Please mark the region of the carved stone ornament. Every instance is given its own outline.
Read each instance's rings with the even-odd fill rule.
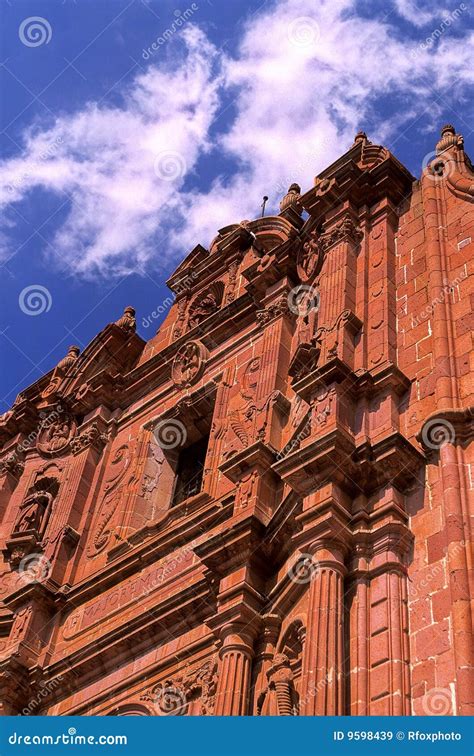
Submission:
[[[262,327],[274,320],[282,315],[288,315],[294,318],[296,316],[289,307],[288,302],[288,296],[281,296],[280,298],[265,308],[257,311],[256,316],[258,322]]]
[[[349,240],[356,244],[360,242],[363,236],[361,231],[358,226],[356,226],[350,215],[346,214],[336,226],[322,234],[319,238],[319,243],[323,251],[325,251],[332,246],[340,241]]]
[[[23,471],[24,467],[24,463],[16,452],[11,452],[0,460],[0,475],[4,475],[8,473],[12,475],[16,478],[20,477]]]
[[[131,463],[131,452],[128,444],[126,443],[119,446],[114,452],[111,459],[109,472],[102,491],[102,498],[99,508],[99,514],[96,525],[93,531],[92,540],[87,550],[87,556],[90,558],[95,556],[103,550],[109,542],[111,534],[110,523],[114,512],[120,502],[120,496],[117,491],[119,485],[123,480]]]
[[[97,424],[98,423],[94,423],[74,438],[73,437],[70,443],[72,453],[76,455],[83,451],[83,450],[93,446],[100,452],[108,439],[107,433],[101,433]]]
[[[132,306],[127,306],[124,310],[123,315],[116,321],[116,325],[123,329],[126,333],[134,333],[136,329],[136,325],[135,310]]]
[[[59,362],[53,372],[50,382],[41,394],[42,398],[45,398],[51,396],[57,392],[65,376],[74,363],[76,362],[80,353],[79,346],[73,345],[69,347],[67,355]]]
[[[296,183],[292,183],[289,188],[287,193],[282,199],[280,203],[280,211],[283,212],[289,208],[293,208],[300,216],[302,212],[302,208],[299,202],[301,194],[301,187]]]
[[[48,491],[35,491],[25,499],[20,508],[19,515],[14,527],[14,533],[23,533],[31,531],[35,531],[41,534],[43,521],[48,508],[54,498],[52,493]]]
[[[36,446],[38,451],[45,456],[54,456],[65,452],[68,448],[72,439],[75,435],[76,431],[76,424],[73,418],[61,409],[54,410],[41,422],[37,437]]]
[[[190,385],[198,380],[201,376],[204,370],[208,357],[208,351],[200,341],[189,341],[178,350],[172,365],[172,380],[177,387],[182,388]]]
[[[140,700],[152,703],[158,715],[188,715],[191,701],[199,701],[198,709],[192,713],[199,715],[212,715],[214,707],[217,684],[217,659],[213,657],[197,668],[184,670],[175,677],[161,682],[154,686],[140,697]]]
[[[318,242],[318,238],[314,229],[302,246],[298,258],[298,271],[300,278],[304,283],[314,277],[320,271],[324,257],[324,246]]]

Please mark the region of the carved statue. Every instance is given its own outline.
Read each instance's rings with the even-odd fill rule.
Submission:
[[[21,506],[18,519],[14,527],[14,533],[22,533],[33,530],[41,534],[42,525],[47,509],[53,498],[51,493],[44,491],[36,491],[25,499]]]
[[[116,321],[116,325],[117,325],[125,331],[130,333],[134,333],[136,329],[136,325],[135,310],[132,306],[127,306],[124,310],[123,315]]]

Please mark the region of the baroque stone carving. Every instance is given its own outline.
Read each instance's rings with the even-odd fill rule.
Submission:
[[[291,315],[292,317],[296,317],[296,314],[289,309],[288,303],[288,299],[286,296],[282,296],[276,301],[265,308],[257,311],[256,316],[258,323],[263,327],[273,320],[285,314]]]
[[[218,305],[216,297],[212,292],[208,292],[194,304],[189,313],[189,328],[191,329],[218,310]]]
[[[248,363],[244,372],[239,393],[231,403],[227,413],[228,421],[228,428],[224,442],[224,448],[223,455],[226,459],[258,440],[264,440],[266,429],[268,424],[269,412],[273,402],[277,400],[279,392],[275,391],[257,402],[257,390],[260,373],[261,357],[255,357]]]
[[[301,187],[296,183],[292,183],[289,188],[287,193],[282,199],[280,203],[280,211],[283,212],[289,208],[293,208],[300,216],[302,212],[302,208],[299,201],[301,194]]]
[[[93,446],[100,452],[108,439],[108,433],[101,433],[97,424],[98,423],[94,423],[70,441],[71,450],[74,455],[77,455],[85,449]]]
[[[123,330],[130,333],[134,333],[136,329],[136,325],[135,308],[131,306],[127,306],[124,310],[123,315],[116,321],[116,325],[120,327]]]
[[[208,356],[207,350],[201,342],[197,341],[189,341],[180,348],[177,353],[173,362],[172,371],[172,379],[175,385],[182,388],[190,385],[199,379],[203,372]]]
[[[323,251],[324,252],[335,244],[341,241],[348,240],[352,241],[354,244],[358,244],[364,236],[358,226],[356,226],[350,215],[346,214],[338,224],[333,228],[323,233],[319,238],[319,243]]]
[[[270,714],[281,716],[293,716],[298,714],[298,699],[294,688],[292,671],[289,658],[284,654],[275,654],[271,667],[267,670],[268,685],[262,692],[257,703],[257,715]]]
[[[184,329],[184,325],[186,310],[188,302],[188,295],[181,297],[177,302],[178,313],[175,326],[173,332],[173,339],[176,340],[181,337]]]
[[[22,533],[33,530],[39,532],[41,531],[42,522],[45,516],[46,511],[53,499],[53,495],[47,491],[36,491],[25,499],[21,506],[18,519],[14,527],[14,533]]]
[[[16,478],[21,477],[24,467],[24,463],[21,459],[18,453],[15,451],[8,454],[0,460],[0,475],[4,475],[8,473],[12,475]]]
[[[79,346],[73,345],[69,347],[67,355],[59,362],[53,372],[53,374],[49,383],[42,393],[42,398],[45,398],[54,394],[58,391],[64,377],[77,360],[80,353]]]
[[[198,709],[192,713],[200,716],[213,714],[217,684],[217,659],[213,657],[197,668],[185,668],[183,672],[172,678],[161,682],[154,686],[140,697],[140,700],[152,703],[159,714],[166,715],[172,714],[177,715],[188,715],[192,701],[198,700]]]
[[[65,452],[76,432],[76,424],[73,418],[61,409],[53,412],[41,423],[37,438],[36,445],[38,451],[44,455],[49,456],[53,456]]]
[[[302,281],[307,281],[313,278],[320,270],[324,259],[324,249],[323,244],[319,243],[317,234],[314,229],[303,244],[298,255],[298,272]]]
[[[50,512],[51,504],[57,493],[59,488],[59,484],[57,478],[46,476],[38,479],[29,491],[26,497],[20,507],[17,519],[13,529],[13,533],[22,533],[34,531],[40,536],[44,533],[47,518]]]
[[[226,291],[225,299],[225,303],[228,304],[234,301],[237,284],[237,276],[241,260],[240,258],[234,260],[229,264],[228,271],[228,281]]]
[[[114,512],[116,505],[116,501],[115,496],[118,485],[124,477],[130,465],[130,450],[128,444],[122,444],[115,451],[112,457],[110,473],[104,485],[102,501],[101,505],[99,509],[100,513],[97,524],[93,533],[92,542],[87,551],[87,556],[91,557],[95,556],[105,548],[109,541],[111,532],[108,526]]]

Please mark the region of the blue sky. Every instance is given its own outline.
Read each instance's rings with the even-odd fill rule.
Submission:
[[[149,340],[160,321],[146,318],[169,296],[163,281],[198,241],[207,247],[221,226],[257,216],[263,193],[269,196],[268,212],[274,212],[289,183],[295,180],[308,190],[316,174],[350,147],[357,130],[364,129],[373,141],[385,144],[416,176],[434,149],[440,126],[451,121],[465,137],[467,152],[474,152],[471,132],[473,71],[472,5],[468,2],[417,3],[407,0],[380,2],[341,0],[275,0],[257,3],[250,0],[127,0],[1,0],[1,132],[0,195],[1,204],[0,261],[3,294],[0,314],[1,412],[7,410],[19,392],[56,364],[73,342],[83,348],[105,324],[119,317],[125,305],[136,306],[139,334]]]

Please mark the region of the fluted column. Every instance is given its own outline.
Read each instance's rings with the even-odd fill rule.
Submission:
[[[253,654],[253,637],[243,628],[233,623],[221,629],[222,645],[219,652],[220,662],[216,696],[215,715],[248,715],[249,698],[251,677],[251,669]]]
[[[340,715],[344,713],[344,602],[343,598],[345,569],[343,553],[340,547],[334,544],[322,544],[313,550],[317,568],[310,586],[307,635],[303,659],[303,677],[301,713],[305,715]]]

